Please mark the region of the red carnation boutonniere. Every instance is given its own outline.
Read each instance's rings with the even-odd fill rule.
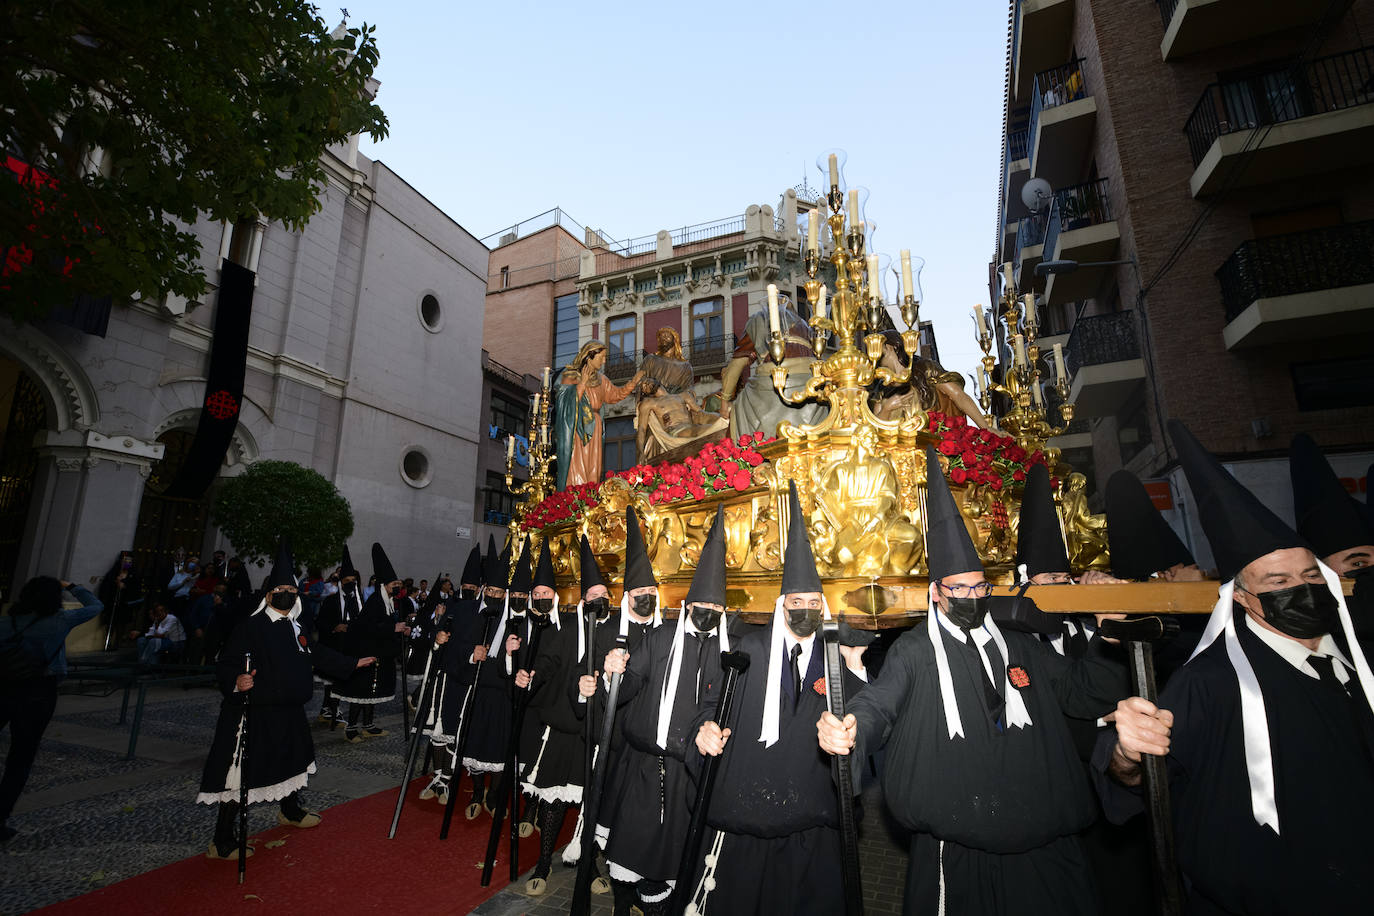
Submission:
[[[815,680],[813,684],[813,688],[818,695],[825,696],[825,682],[823,677]]]
[[[1030,680],[1027,671],[1022,667],[1018,665],[1013,665],[1008,667],[1008,677],[1011,684],[1019,690],[1029,686]]]
[[[303,650],[308,650],[308,642],[307,638],[303,632],[298,635],[298,640],[299,644]]]

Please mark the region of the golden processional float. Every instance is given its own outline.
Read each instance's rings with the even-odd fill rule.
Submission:
[[[999,434],[991,471],[969,473],[957,435],[941,435],[918,398],[891,420],[878,417],[869,406],[870,385],[905,385],[919,366],[919,308],[906,251],[902,251],[902,283],[892,303],[884,300],[878,256],[866,250],[864,225],[851,190],[848,211],[832,154],[825,214],[813,209],[803,257],[812,355],[804,388],[786,394],[789,369],[783,364],[787,340],[779,323],[776,291],[770,287],[770,354],[772,385],[787,404],[823,403],[829,412],[813,426],[781,421],[775,438],[752,449],[754,466],[735,461],[736,483],[725,492],[647,489],[625,474],[611,475],[577,495],[558,494],[550,466],[555,458],[550,432],[551,382],[548,369],[533,400],[528,481],[516,482],[509,450],[505,482],[520,501],[508,525],[511,550],[517,558],[527,534],[535,552],[548,540],[562,603],[577,602],[579,542],[583,533],[612,580],[623,575],[626,505],[635,507],[666,609],[676,608],[685,595],[718,504],[724,505],[728,605],[753,623],[767,622],[778,596],[788,521],[788,480],[795,480],[831,611],[858,628],[909,626],[926,613],[928,594],[925,551],[926,446],[935,446],[972,539],[999,594],[1011,594],[1022,475],[1015,472],[1017,457],[1043,459],[1056,483],[1055,499],[1070,560],[1076,571],[1109,567],[1105,517],[1088,513],[1083,476],[1061,461],[1060,450],[1047,444],[1073,420],[1069,378],[1059,344],[1053,348],[1054,382],[1043,378],[1034,295],[1017,296],[1010,265],[1004,266],[1004,294],[991,314],[974,308],[977,341],[984,355],[976,372],[984,427]],[[1216,582],[1162,583],[1032,588],[1027,594],[1046,612],[1209,613],[1216,597]],[[908,360],[898,369],[883,364],[885,316],[894,304],[905,327],[899,337]],[[818,222],[829,226],[834,290],[827,297]],[[993,353],[997,329],[1009,344],[1010,360]],[[1052,422],[1042,383],[1053,389],[1057,422]],[[963,438],[988,444],[975,426]],[[737,477],[747,466],[748,482]]]

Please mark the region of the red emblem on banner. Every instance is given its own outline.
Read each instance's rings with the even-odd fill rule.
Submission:
[[[824,678],[817,678],[813,684],[813,688],[818,695],[825,696],[825,685]]]
[[[1017,689],[1021,689],[1029,686],[1030,682],[1028,674],[1024,668],[1020,666],[1008,666],[1008,677],[1011,684]]]
[[[235,417],[239,411],[240,404],[227,390],[220,390],[207,395],[205,402],[205,409],[214,420],[225,420]]]

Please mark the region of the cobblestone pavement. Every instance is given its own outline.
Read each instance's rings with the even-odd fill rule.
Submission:
[[[194,801],[219,705],[219,694],[212,689],[171,687],[150,689],[140,732],[137,759],[125,761],[129,726],[117,724],[121,695],[117,692],[107,697],[64,694],[42,744],[31,778],[9,822],[20,834],[0,849],[0,916],[14,916],[204,852],[214,825],[212,809]],[[356,745],[344,742],[342,726],[332,732],[323,724],[312,725],[319,771],[304,794],[309,806],[319,810],[397,786],[404,761],[400,701],[380,707],[377,722],[392,734]],[[861,828],[863,874],[868,913],[900,913],[906,845],[886,822],[879,797],[874,792],[865,796],[866,815]],[[576,872],[556,860],[546,895],[535,899],[522,893],[526,876],[473,911],[484,916],[567,913]],[[250,830],[257,833],[275,825],[275,806],[261,805],[250,808]],[[610,894],[594,898],[593,914],[611,913]],[[9,751],[7,730],[0,732],[0,756]],[[318,711],[318,694],[309,712]]]

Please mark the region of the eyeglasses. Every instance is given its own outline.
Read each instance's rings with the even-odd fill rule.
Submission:
[[[992,587],[990,583],[985,582],[973,585],[947,585],[942,582],[938,584],[942,592],[954,598],[987,597],[992,594]]]

